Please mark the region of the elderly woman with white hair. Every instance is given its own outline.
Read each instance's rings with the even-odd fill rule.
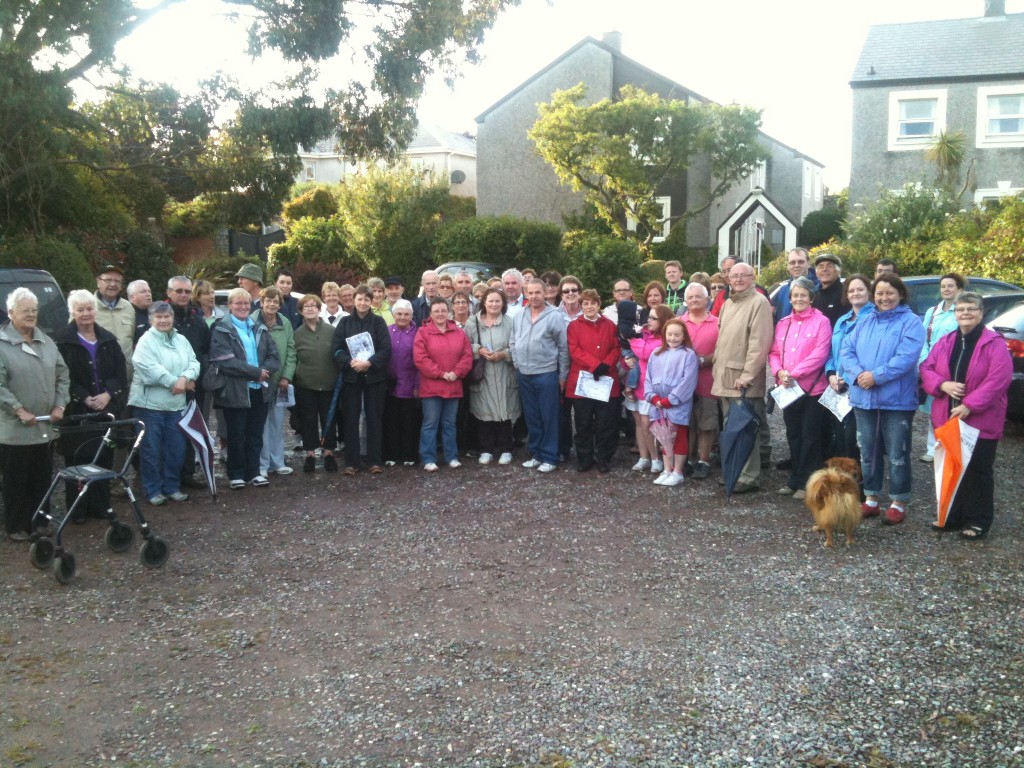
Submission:
[[[8,296],[6,306],[10,322],[0,328],[0,451],[3,474],[3,494],[6,533],[12,541],[29,541],[33,514],[44,497],[52,479],[52,442],[57,436],[51,422],[62,418],[68,401],[69,383],[68,369],[53,341],[37,327],[38,299],[29,289],[19,286]]]
[[[392,350],[388,365],[387,383],[383,425],[383,451],[386,464],[392,466],[400,462],[408,467],[417,463],[422,414],[419,398],[419,374],[413,358],[413,347],[417,332],[413,319],[413,306],[408,300],[400,299],[390,308],[396,322],[388,327]]]
[[[186,405],[186,391],[194,391],[200,372],[200,364],[189,341],[175,330],[173,309],[167,301],[156,301],[149,306],[150,328],[140,339],[133,354],[134,373],[128,402],[135,410],[135,416],[145,423],[145,433],[140,452],[141,480],[145,496],[153,506],[163,505],[169,500],[180,502],[188,499],[188,495],[180,491],[180,474],[185,454],[185,437],[178,425]]]
[[[68,296],[67,303],[71,321],[54,335],[54,340],[69,370],[70,394],[68,413],[73,416],[105,413],[117,418],[127,402],[128,388],[126,360],[116,336],[96,323],[97,298],[88,290],[74,290]],[[91,462],[99,442],[99,434],[67,433],[59,440],[66,467]],[[84,522],[87,517],[104,518],[110,506],[109,481],[91,483],[71,522]],[[65,487],[66,505],[69,510],[79,492],[77,481],[67,481]],[[113,452],[105,450],[96,462],[101,466],[113,468]]]

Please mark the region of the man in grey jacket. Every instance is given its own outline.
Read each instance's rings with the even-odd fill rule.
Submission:
[[[545,302],[545,282],[533,278],[525,286],[527,306],[513,318],[509,345],[513,363],[517,371],[519,387],[528,434],[528,441],[531,457],[522,466],[545,473],[554,471],[558,465],[560,397],[568,375],[570,363],[567,342],[566,324],[562,312]]]

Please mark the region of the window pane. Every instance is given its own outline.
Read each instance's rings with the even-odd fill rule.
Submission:
[[[988,101],[989,105],[989,116],[994,118],[1004,116],[1020,116],[1024,115],[1024,94],[1017,95],[1004,95],[989,97]]]
[[[988,134],[992,135],[1019,134],[1024,133],[1024,118],[1004,118],[1000,119],[990,119],[988,123]]]
[[[900,123],[900,131],[899,135],[902,137],[912,137],[929,136],[934,133],[934,123],[930,121],[922,121],[920,122]]]
[[[900,102],[900,116],[901,120],[924,120],[931,121],[935,118],[936,100],[932,99],[926,100],[908,100]]]

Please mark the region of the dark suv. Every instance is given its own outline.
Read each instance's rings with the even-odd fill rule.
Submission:
[[[26,287],[36,295],[39,303],[38,326],[47,334],[52,336],[57,330],[64,327],[69,321],[69,316],[64,295],[54,277],[44,270],[16,268],[2,268],[0,272],[0,305],[6,312],[6,301],[8,296],[15,288]]]
[[[940,301],[939,286],[942,276],[912,276],[901,278],[908,289],[908,304],[918,316],[923,317],[929,308],[935,306]],[[1018,286],[991,278],[981,277],[965,277],[967,282],[966,289],[983,295],[987,297],[995,294],[1016,293],[1024,293],[1024,289]]]

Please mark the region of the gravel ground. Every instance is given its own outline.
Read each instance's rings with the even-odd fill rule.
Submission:
[[[0,544],[0,766],[428,766],[1024,766],[1024,591],[1019,467],[1024,466],[1024,427],[1016,425],[999,446],[996,523],[988,539],[977,543],[931,533],[930,467],[915,461],[916,505],[899,528],[866,522],[854,546],[824,549],[801,503],[765,492],[725,500],[714,479],[663,489],[627,470],[632,460],[623,446],[610,476],[562,470],[546,477],[520,468],[476,465],[428,476],[414,469],[393,469],[380,477],[302,476],[273,479],[272,489],[250,489],[144,512],[173,549],[165,569],[148,572],[134,556],[106,552],[101,523],[71,529],[66,541],[79,560],[76,580],[66,588],[30,565],[24,545]],[[772,470],[762,484],[772,491],[785,477]],[[786,455],[775,415],[777,454]]]

